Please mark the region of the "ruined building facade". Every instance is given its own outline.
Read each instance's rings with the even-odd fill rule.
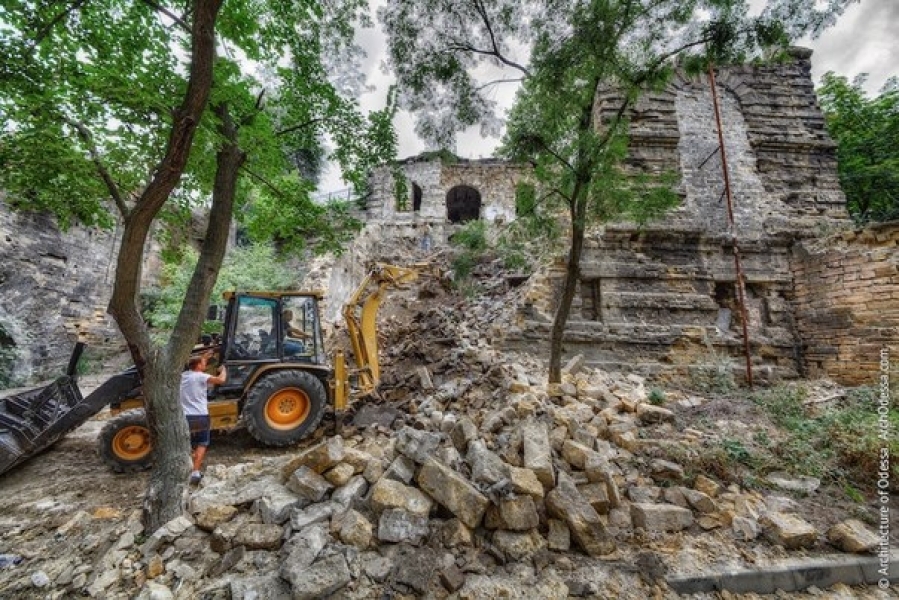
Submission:
[[[899,361],[899,224],[887,224],[854,231],[838,184],[834,144],[827,135],[810,78],[810,52],[797,49],[791,62],[781,65],[728,67],[717,71],[717,89],[734,203],[734,232],[741,252],[745,283],[751,359],[756,380],[826,375],[846,384],[876,384],[884,349],[890,362]],[[714,110],[708,77],[676,77],[665,90],[644,98],[630,111],[630,168],[652,172],[672,170],[680,174],[681,206],[645,228],[622,222],[589,232],[582,264],[582,276],[564,340],[566,357],[581,353],[591,364],[666,377],[687,377],[710,370],[744,373],[742,326]],[[113,279],[119,232],[73,228],[63,234],[49,217],[13,212],[0,202],[0,386],[58,376],[75,340],[123,353],[122,339],[106,309]],[[451,160],[434,155],[410,158],[400,164],[408,184],[400,199],[389,168],[374,170],[366,211],[368,237],[386,245],[392,237],[419,239],[427,223],[434,246],[442,245],[459,224],[475,218],[501,224],[515,218],[515,185],[529,176],[528,168],[496,160]],[[555,264],[531,277],[522,290],[514,321],[483,333],[506,347],[547,354],[550,328],[564,272],[563,255]],[[597,119],[618,108],[615,90],[601,90],[596,100]],[[338,279],[348,288],[364,274],[364,264],[345,265]],[[146,276],[159,268],[149,251],[143,270]],[[331,282],[329,297],[340,298],[347,292]],[[332,318],[338,318],[339,303],[334,303]]]
[[[630,111],[629,169],[650,172],[676,171],[680,176],[681,205],[660,220],[641,228],[629,223],[610,224],[588,234],[579,286],[564,340],[565,355],[582,354],[591,364],[663,377],[689,377],[715,369],[745,376],[745,357],[732,242],[735,236],[740,251],[752,369],[756,381],[803,376],[832,376],[847,383],[875,383],[873,345],[889,346],[898,358],[899,297],[895,235],[882,232],[870,239],[881,245],[879,266],[864,292],[839,294],[826,303],[819,296],[845,284],[845,273],[828,279],[818,269],[846,268],[821,266],[807,246],[822,235],[851,228],[837,174],[835,144],[827,134],[811,81],[811,51],[796,48],[788,64],[719,68],[716,87],[733,203],[734,228],[730,228],[712,90],[708,76],[676,76],[664,91],[644,96]],[[514,188],[528,170],[497,161],[464,161],[454,164],[419,156],[401,164],[411,189],[406,202],[397,202],[392,179],[387,168],[375,173],[368,218],[411,236],[418,221],[429,222],[444,237],[459,219],[459,206],[464,207],[463,217],[500,221],[514,217]],[[514,327],[492,332],[509,349],[545,351],[564,271],[564,256],[553,267],[531,278]],[[862,295],[886,289],[886,299],[872,300],[878,311],[877,339],[860,348],[857,336],[874,331],[857,324],[871,318]],[[617,110],[621,99],[613,89],[599,91],[596,106],[598,123]],[[843,240],[843,253],[858,254],[853,268],[862,268],[870,253]],[[831,283],[825,290],[816,279]]]

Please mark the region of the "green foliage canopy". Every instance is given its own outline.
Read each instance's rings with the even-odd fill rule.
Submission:
[[[6,58],[0,70],[0,115],[5,125],[0,134],[0,186],[17,207],[53,211],[64,225],[77,221],[90,225],[111,225],[109,198],[121,205],[119,212],[127,212],[130,198],[146,186],[164,153],[175,103],[183,96],[191,42],[183,3],[110,0],[64,5],[10,0],[0,10],[0,52]],[[247,155],[237,193],[237,217],[253,215],[252,236],[296,237],[297,246],[309,241],[309,229],[323,232],[324,249],[332,249],[352,231],[334,218],[346,211],[325,211],[309,200],[328,147],[350,184],[362,190],[369,168],[394,155],[396,142],[391,123],[393,107],[363,115],[358,103],[363,79],[357,68],[364,51],[352,41],[356,26],[370,25],[365,0],[323,4],[304,0],[245,0],[224,2],[217,32],[217,49],[210,109],[204,113],[185,172],[165,210],[174,214],[209,197],[215,186],[216,156],[222,143],[221,120],[225,113],[237,129],[236,142]],[[293,227],[285,226],[284,212],[291,215]],[[253,200],[258,200],[251,212],[242,209]]]
[[[278,255],[272,245],[260,244],[234,247],[226,256],[211,296],[212,303],[220,302],[223,292],[233,290],[286,290],[294,287],[299,275]],[[158,336],[169,336],[174,328],[179,310],[198,259],[198,253],[188,247],[182,254],[179,260],[165,264],[162,275],[162,284],[147,294],[151,301],[147,313],[148,320],[154,327],[154,334]],[[205,322],[204,331],[220,331],[220,323]]]
[[[347,179],[361,189],[370,166],[392,157],[396,143],[391,126],[392,106],[366,115],[359,108],[361,50],[353,41],[356,27],[368,22],[366,0],[321,3],[308,0],[101,0],[65,2],[10,0],[0,3],[0,117],[0,186],[16,208],[53,211],[64,226],[73,221],[108,226],[117,211],[122,229],[109,312],[115,318],[142,379],[148,426],[157,455],[144,503],[144,524],[149,532],[181,514],[188,467],[188,431],[178,404],[177,377],[201,328],[203,315],[224,257],[232,219],[250,217],[249,232],[278,237],[283,246],[305,247],[311,225],[318,227],[316,243],[336,247],[351,229],[337,222],[346,209],[323,209],[310,200],[308,173],[329,138],[336,148],[332,154]],[[159,219],[186,219],[189,208],[197,204],[208,212],[198,258],[168,340],[153,339],[139,308],[142,254]]]
[[[858,76],[850,83],[847,78],[828,72],[822,78],[817,92],[829,132],[838,145],[839,174],[841,185],[846,195],[849,212],[857,222],[899,220],[899,80],[895,77],[889,79],[876,97],[870,99],[864,89],[865,75]]]

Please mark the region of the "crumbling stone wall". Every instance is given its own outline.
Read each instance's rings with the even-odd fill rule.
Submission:
[[[0,301],[0,388],[54,378],[63,373],[75,341],[87,343],[85,358],[89,368],[118,369],[129,360],[124,340],[115,322],[106,311],[112,292],[122,227],[119,222],[111,231],[74,225],[63,233],[51,215],[16,211],[4,202],[4,195],[0,193]],[[158,283],[162,267],[162,244],[152,231],[142,258],[141,288],[144,292]],[[198,211],[192,215],[190,225],[170,243],[199,248],[205,235],[208,214]],[[232,227],[228,243],[235,243],[236,229]]]
[[[666,377],[685,377],[712,366],[745,377],[745,358],[733,247],[735,239],[741,254],[746,294],[747,325],[753,373],[757,381],[796,377],[803,374],[842,376],[829,356],[845,356],[853,334],[835,332],[851,321],[823,314],[807,284],[793,283],[796,272],[806,278],[793,247],[826,231],[851,226],[837,176],[836,145],[828,136],[811,79],[811,50],[796,48],[786,64],[726,66],[716,71],[717,92],[733,202],[734,228],[730,228],[713,98],[708,76],[676,75],[665,90],[646,95],[626,114],[629,121],[629,156],[625,167],[633,172],[658,173],[672,171],[680,175],[681,204],[662,219],[643,228],[631,223],[611,223],[588,234],[582,261],[581,279],[563,344],[566,355],[582,354],[591,365]],[[514,187],[527,173],[525,169],[493,161],[470,161],[452,165],[432,158],[411,158],[401,165],[408,178],[422,189],[419,211],[396,211],[392,181],[386,168],[375,174],[368,214],[385,235],[415,236],[419,218],[438,224],[436,240],[446,239],[446,198],[453,185],[466,184],[481,189],[486,200],[483,216],[502,219],[514,216]],[[492,333],[507,349],[545,352],[564,274],[564,255],[555,265],[531,278],[524,289],[514,322]],[[616,115],[623,99],[617,89],[599,89],[595,109],[598,124]],[[815,319],[832,322],[829,330]]]
[[[362,217],[382,227],[384,235],[403,238],[418,239],[423,222],[429,224],[434,244],[443,244],[455,228],[448,211],[448,202],[455,190],[463,186],[475,190],[480,200],[476,218],[494,223],[508,222],[515,217],[515,190],[518,182],[527,177],[529,171],[526,167],[495,159],[471,160],[459,159],[443,160],[438,156],[423,155],[405,159],[399,165],[407,181],[407,196],[403,205],[396,197],[394,176],[386,165],[374,170],[369,180],[371,194]]]
[[[121,347],[121,337],[113,320],[105,313],[114,276],[117,245],[116,232],[76,226],[62,233],[51,216],[12,211],[0,198],[0,341],[0,378],[6,386],[54,378],[62,373],[75,341],[85,341],[91,349]]]
[[[740,247],[746,292],[747,318],[753,374],[757,380],[796,377],[802,372],[801,345],[795,322],[790,248],[797,241],[815,236],[823,229],[848,223],[844,197],[838,183],[834,142],[828,137],[810,80],[811,51],[795,49],[792,63],[766,66],[738,66],[719,69],[716,80],[732,192],[735,228],[730,230],[713,100],[708,77],[677,76],[664,91],[647,95],[630,111],[629,170],[652,173],[675,171],[680,175],[682,203],[661,220],[642,229],[631,223],[614,223],[589,235],[582,261],[582,277],[564,341],[566,354],[582,353],[592,364],[662,376],[682,377],[724,361],[737,376],[746,374],[731,233]],[[534,347],[537,339],[546,339],[564,271],[560,265],[526,293],[519,326],[507,335],[507,346],[523,350]],[[597,96],[597,121],[601,123],[617,112],[623,98],[615,89],[602,89]]]
[[[803,342],[804,365],[810,377],[827,376],[845,385],[877,385],[880,372],[881,350],[887,349],[891,362],[899,360],[899,243],[899,221],[844,232],[813,241],[801,243],[794,248],[793,269],[795,280],[795,305],[798,330]]]

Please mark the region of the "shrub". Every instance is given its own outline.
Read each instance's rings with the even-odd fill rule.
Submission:
[[[488,250],[488,245],[486,231],[486,223],[481,220],[474,220],[467,223],[457,232],[452,236],[451,240],[453,244],[459,246],[467,251],[475,253],[480,253]]]
[[[659,388],[655,387],[650,390],[648,396],[648,400],[651,404],[656,405],[660,405],[664,404],[666,400],[666,396],[664,391]]]

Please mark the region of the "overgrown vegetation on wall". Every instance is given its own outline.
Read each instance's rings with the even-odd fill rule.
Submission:
[[[518,275],[530,275],[540,259],[540,251],[531,244],[532,240],[528,235],[527,221],[516,221],[501,229],[495,229],[484,220],[475,220],[467,223],[451,236],[450,242],[455,248],[457,253],[452,262],[454,282],[461,288],[476,291],[472,278],[479,264],[496,263],[499,268]]]

